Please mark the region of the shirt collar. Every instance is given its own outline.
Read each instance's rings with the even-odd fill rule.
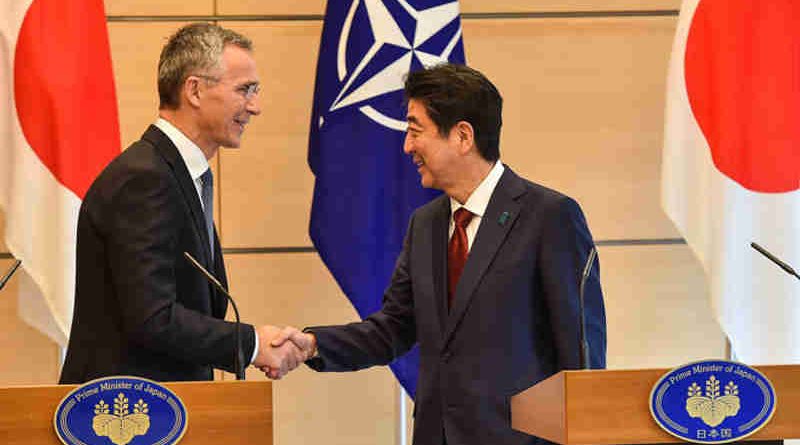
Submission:
[[[154,124],[158,128],[163,131],[176,147],[184,162],[193,180],[196,182],[209,167],[208,161],[200,148],[170,122],[160,117]]]
[[[469,197],[463,206],[459,203],[454,198],[450,197],[451,216],[459,207],[464,207],[476,216],[482,217],[489,203],[491,197],[501,177],[505,168],[502,164],[498,159],[488,174]]]

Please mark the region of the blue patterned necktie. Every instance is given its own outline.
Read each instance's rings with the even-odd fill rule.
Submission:
[[[205,221],[210,247],[211,257],[213,260],[214,252],[214,238],[213,215],[213,173],[209,167],[200,177],[202,184],[201,191]]]

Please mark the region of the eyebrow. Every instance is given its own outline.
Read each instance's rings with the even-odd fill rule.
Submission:
[[[414,116],[407,116],[407,122],[410,124],[414,124],[418,126],[422,126],[421,125],[418,119]]]

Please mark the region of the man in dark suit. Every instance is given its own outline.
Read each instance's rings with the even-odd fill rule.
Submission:
[[[302,332],[288,328],[272,344],[280,344],[286,338],[315,354],[307,364],[317,371],[349,371],[388,363],[419,342],[421,358],[415,404],[414,445],[517,445],[537,443],[537,439],[513,430],[510,425],[509,397],[562,370],[580,368],[580,329],[579,290],[582,273],[594,243],[579,205],[567,196],[521,178],[498,160],[502,100],[495,86],[479,72],[463,66],[441,65],[410,74],[404,87],[408,103],[408,128],[404,150],[417,166],[423,186],[441,189],[445,194],[416,210],[410,221],[406,237],[381,309],[363,321],[342,326],[312,327]],[[605,367],[606,345],[605,315],[598,268],[594,266],[585,288],[586,328],[591,368]]]
[[[270,347],[268,342],[278,331],[276,327],[242,325],[240,357],[236,357],[235,324],[224,320],[228,301],[184,257],[184,251],[194,256],[227,287],[223,256],[213,223],[213,179],[208,162],[222,146],[238,148],[246,123],[261,112],[256,101],[259,83],[249,38],[212,24],[195,24],[181,28],[169,39],[162,51],[158,67],[159,119],[145,131],[144,135],[110,163],[92,185],[81,206],[78,225],[75,307],[70,339],[60,383],[78,383],[110,375],[135,375],[161,381],[213,380],[213,368],[232,371],[238,358],[240,365],[272,365],[274,378],[306,357],[293,346],[279,349]]]

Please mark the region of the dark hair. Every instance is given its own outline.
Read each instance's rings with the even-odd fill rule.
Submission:
[[[179,93],[184,82],[189,75],[204,74],[208,71],[219,67],[224,48],[229,44],[252,52],[252,42],[246,37],[234,31],[209,23],[194,23],[183,27],[170,37],[161,52],[158,68],[158,89],[160,101],[159,109],[177,109],[179,105]]]
[[[479,153],[485,160],[493,162],[499,159],[499,140],[502,123],[502,98],[496,87],[481,73],[464,65],[451,64],[445,63],[407,74],[403,93],[407,101],[413,99],[420,101],[443,137],[447,136],[454,125],[460,121],[465,121],[472,125]]]

